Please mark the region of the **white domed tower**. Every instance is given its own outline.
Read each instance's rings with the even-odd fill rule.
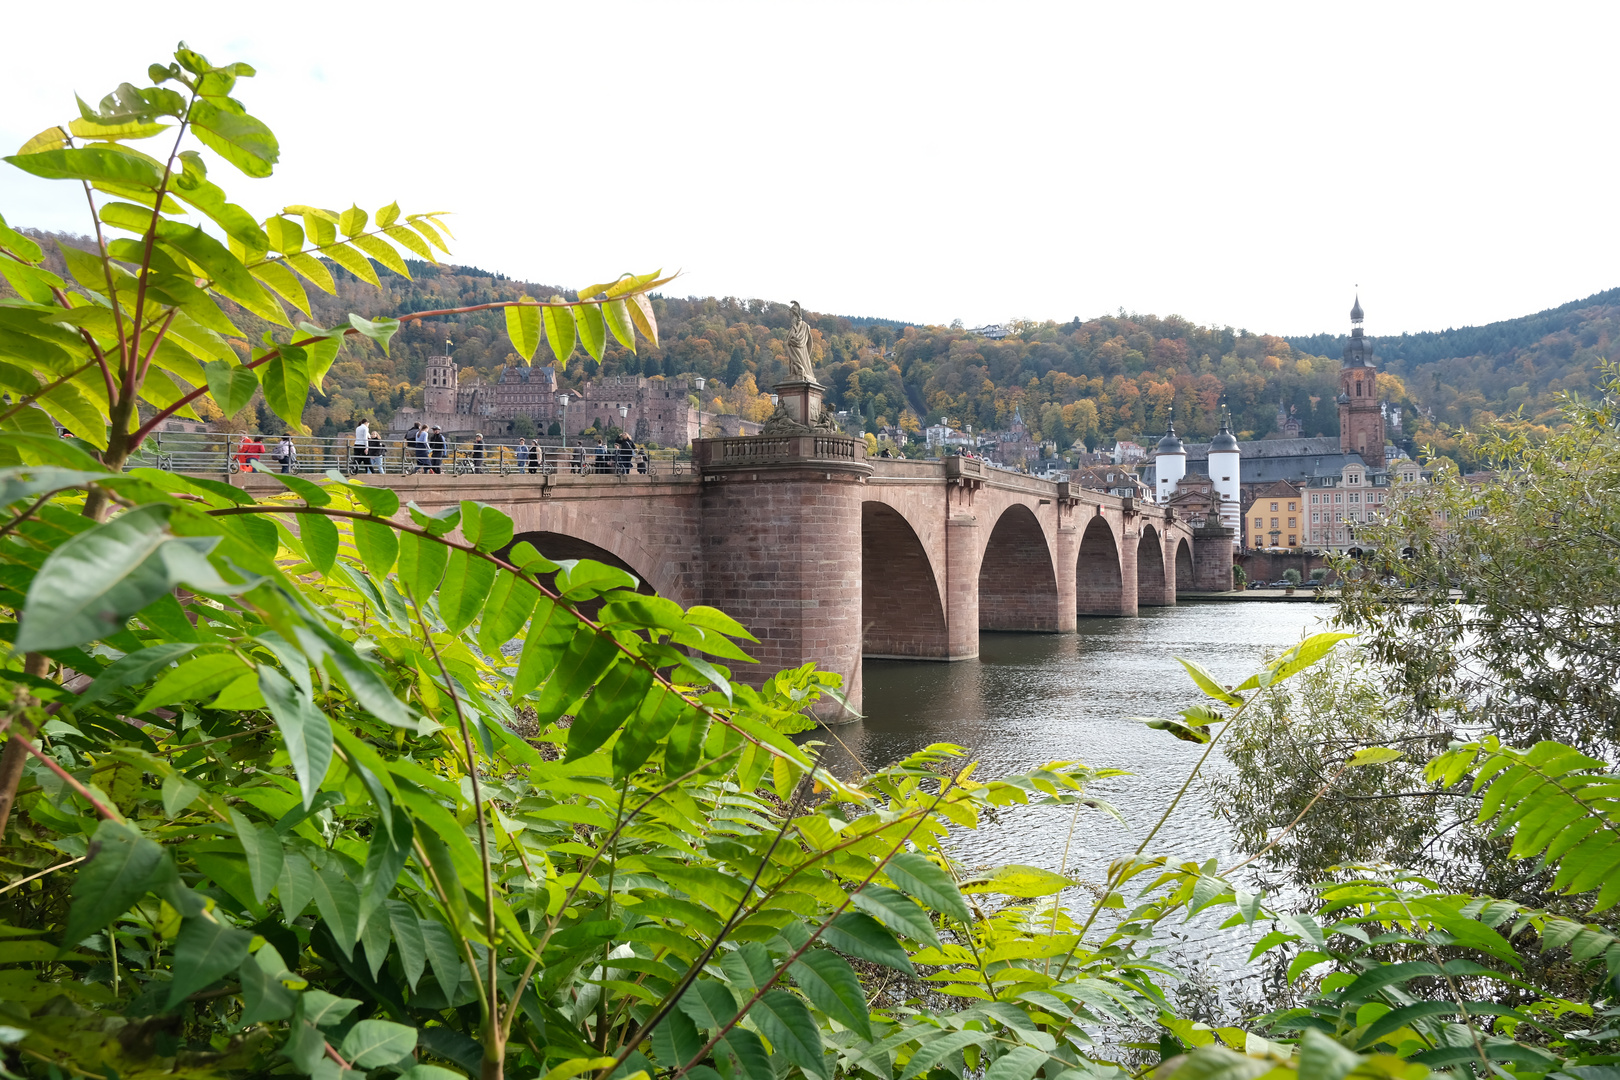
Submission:
[[[1230,418],[1223,408],[1222,424],[1218,433],[1210,443],[1208,457],[1209,472],[1217,502],[1217,510],[1220,522],[1223,526],[1234,530],[1234,545],[1240,544],[1241,528],[1241,455],[1237,440],[1230,430]]]
[[[1155,501],[1165,503],[1176,491],[1186,472],[1186,454],[1184,446],[1174,429],[1172,408],[1166,434],[1159,442],[1154,460],[1155,468]]]

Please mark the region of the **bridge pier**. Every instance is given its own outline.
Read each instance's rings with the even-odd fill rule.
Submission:
[[[864,443],[828,434],[696,441],[694,457],[702,472],[700,531],[704,560],[704,601],[735,617],[760,640],[747,649],[760,663],[733,665],[733,675],[756,687],[776,671],[813,662],[844,677],[844,692],[854,710],[861,707],[862,587],[862,483],[872,468],[864,461]],[[829,701],[821,718],[834,722],[841,719],[842,709]]]
[[[1057,631],[1061,633],[1072,632],[1077,629],[1077,564],[1079,549],[1079,533],[1073,522],[1073,510],[1066,507],[1069,523],[1059,525],[1055,532],[1054,550],[1058,607]]]
[[[953,509],[948,512],[945,534],[946,557],[945,584],[947,631],[947,651],[945,660],[961,660],[978,657],[980,620],[978,574],[980,566],[978,524],[976,517],[969,512]]]
[[[1193,567],[1196,590],[1203,592],[1230,592],[1234,586],[1233,560],[1234,550],[1232,543],[1234,531],[1217,523],[1201,526],[1193,530]]]

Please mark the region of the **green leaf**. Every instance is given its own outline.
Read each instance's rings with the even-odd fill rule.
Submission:
[[[605,344],[606,335],[603,315],[600,306],[587,304],[574,309],[580,342],[588,354],[596,361],[601,361]]]
[[[1315,1029],[1307,1028],[1300,1044],[1298,1060],[1299,1075],[1314,1080],[1341,1080],[1360,1065],[1363,1059],[1358,1055],[1342,1046],[1329,1036]]]
[[[400,1074],[398,1080],[465,1080],[464,1075],[438,1066],[423,1064],[418,1064]]]
[[[301,252],[304,245],[305,232],[299,224],[284,216],[277,215],[267,219],[263,226],[271,248],[276,251],[289,255]]]
[[[926,912],[900,891],[869,883],[851,897],[852,903],[861,910],[881,920],[892,930],[912,939],[938,947],[940,942],[934,927]]]
[[[415,533],[407,532],[399,534],[398,580],[408,596],[419,606],[424,605],[438,590],[446,568],[449,550],[445,545]]]
[[[414,992],[425,969],[426,963],[426,945],[421,926],[421,921],[409,904],[401,900],[391,899],[384,902],[406,981]]]
[[[717,1031],[736,1016],[737,1008],[735,999],[730,989],[721,983],[710,979],[698,979],[679,1000],[678,1007],[699,1029],[712,1032]]]
[[[353,204],[350,209],[344,211],[339,215],[338,228],[345,237],[353,238],[363,233],[369,220],[367,212]]]
[[[915,974],[907,953],[888,930],[869,916],[859,913],[845,912],[836,916],[822,933],[821,940],[842,952],[854,957],[887,966],[908,974]]]
[[[373,521],[355,520],[352,526],[357,549],[363,563],[373,577],[383,579],[392,571],[399,553],[399,534],[391,527]]]
[[[543,726],[551,723],[565,712],[593,685],[599,680],[622,654],[611,637],[582,629],[573,635],[546,684],[536,706],[539,723]],[[523,665],[520,657],[520,683]],[[526,641],[525,654],[529,651]]]
[[[12,229],[6,222],[3,216],[0,216],[0,245],[30,264],[37,264],[43,260],[43,252],[37,243]]]
[[[884,871],[898,888],[927,907],[964,923],[971,921],[971,914],[955,883],[945,871],[921,854],[913,853],[898,853],[884,865]]]
[[[347,956],[351,956],[360,931],[361,903],[358,889],[341,870],[334,867],[318,869],[314,876],[314,897],[317,908],[334,939]]]
[[[790,966],[789,972],[796,984],[824,1014],[868,1040],[873,1037],[864,993],[858,978],[847,961],[836,953],[829,950],[813,949],[806,952]],[[901,896],[901,900],[908,904],[912,903]]]
[[[552,296],[550,304],[543,308],[543,322],[547,339],[560,370],[566,367],[566,362],[573,352],[576,338],[575,319],[569,307],[561,306],[564,302],[560,296]]]
[[[1199,744],[1208,743],[1212,737],[1206,725],[1192,726],[1177,719],[1142,717],[1132,717],[1137,721],[1150,728],[1167,731],[1179,740]]]
[[[1277,1062],[1269,1059],[1251,1057],[1212,1043],[1192,1050],[1178,1068],[1164,1080],[1253,1080],[1277,1068]]]
[[[596,685],[594,690],[581,706],[570,729],[565,760],[572,761],[594,752],[623,724],[637,713],[652,684],[653,676],[649,669],[625,658],[611,669]]]
[[[279,880],[284,860],[281,839],[271,829],[256,826],[239,810],[231,808],[230,819],[246,854],[255,899],[262,904]]]
[[[410,855],[414,830],[411,817],[403,807],[393,806],[389,815],[392,819],[391,827],[377,827],[372,834],[365,868],[360,884],[362,922],[369,926],[372,913],[380,906],[394,887]],[[384,807],[384,813],[391,808]]]
[[[247,270],[244,264],[221,243],[198,227],[164,219],[158,222],[157,231],[159,239],[201,269],[203,276],[211,279],[215,288],[259,316],[280,325],[288,325],[284,312]]]
[[[451,634],[458,634],[472,623],[483,608],[495,578],[497,568],[494,564],[460,549],[450,551],[447,567],[439,595],[439,613]]]
[[[650,301],[644,294],[638,293],[628,297],[630,316],[635,327],[656,347],[658,343],[656,316]]]
[[[336,562],[340,544],[339,533],[335,521],[322,515],[306,515],[299,516],[299,536],[311,564],[323,574],[330,574]]]
[[[993,1062],[984,1073],[984,1080],[1031,1080],[1035,1073],[1048,1059],[1047,1053],[1034,1047],[1021,1045],[1014,1047]]]
[[[1387,747],[1366,747],[1357,751],[1347,763],[1347,767],[1358,767],[1368,765],[1388,763],[1399,759],[1404,756],[1402,751]]]
[[[189,659],[176,668],[168,672],[155,684],[135,707],[133,711],[139,713],[178,702],[198,700],[216,693],[244,674],[253,670],[235,653],[213,653]]]
[[[253,369],[216,360],[203,365],[210,393],[216,403],[225,415],[233,416],[247,406],[259,384],[257,376]]]
[[[989,874],[976,876],[963,882],[960,888],[963,893],[988,893],[1013,897],[1030,898],[1053,895],[1076,884],[1073,880],[1036,866],[1012,864],[996,868]]]
[[[173,953],[173,980],[170,985],[166,1008],[174,1008],[191,994],[207,987],[240,965],[247,956],[253,934],[199,914],[183,920]]]
[[[1240,706],[1244,704],[1244,699],[1236,694],[1223,688],[1206,669],[1197,663],[1177,656],[1178,661],[1184,667],[1197,686],[1210,697],[1232,706]]]
[[[174,537],[167,529],[171,506],[149,505],[132,510],[70,538],[49,555],[31,583],[14,647],[18,652],[45,651],[78,645],[123,630],[126,619],[180,584],[202,593],[238,594],[255,583],[227,584],[204,557],[220,542],[218,537]]]
[[[244,1010],[239,1022],[244,1026],[262,1022],[273,1022],[292,1018],[298,1003],[298,995],[288,988],[283,979],[295,980],[300,984],[304,981],[286,969],[284,960],[273,946],[265,943],[255,955],[241,963],[238,973],[244,1000]]]
[[[349,314],[349,322],[359,333],[378,344],[386,356],[389,354],[390,341],[401,325],[398,319],[387,318],[371,321],[354,314]]]
[[[981,1046],[994,1037],[988,1032],[965,1030],[945,1033],[924,1041],[908,1062],[898,1080],[909,1080],[913,1077],[926,1072],[960,1054],[968,1045]]]
[[[48,179],[66,179],[131,186],[157,191],[162,179],[161,171],[147,158],[110,148],[93,147],[69,148],[8,156],[4,160],[30,174]]]
[[[176,772],[165,777],[161,786],[161,794],[166,817],[174,819],[193,804],[202,791],[201,786],[187,778],[183,774]]]
[[[77,872],[71,892],[72,902],[63,934],[62,951],[69,950],[122,915],[153,886],[173,872],[162,848],[130,825],[103,819],[91,839],[87,860]]]
[[[732,1030],[715,1045],[715,1055],[730,1060],[732,1075],[743,1080],[775,1080],[776,1074],[762,1041],[754,1032],[740,1027]]]
[[[264,366],[262,383],[266,402],[276,414],[296,431],[307,431],[301,420],[310,389],[307,351],[295,346],[285,345]]]
[[[419,925],[427,960],[439,985],[447,995],[454,995],[462,979],[462,961],[452,931],[439,921],[432,919],[420,919]]]
[[[493,655],[521,629],[533,611],[541,595],[538,589],[509,571],[503,569],[498,572],[490,589],[478,634],[479,647],[484,653]]]
[[[0,273],[20,296],[36,304],[49,304],[55,299],[53,289],[65,288],[65,284],[61,278],[48,271],[6,258],[0,258]]]
[[[538,348],[541,331],[541,308],[537,305],[521,303],[504,309],[507,334],[515,352],[526,362],[530,362]]]
[[[270,129],[258,119],[247,114],[229,98],[213,98],[199,97],[192,105],[189,117],[193,132],[201,142],[250,177],[261,178],[270,176],[279,155],[279,144]]]
[[[785,990],[772,988],[762,995],[750,1010],[749,1015],[776,1052],[785,1055],[789,1062],[800,1067],[808,1075],[826,1077],[830,1075],[818,1027],[805,1005],[793,994]]]
[[[410,1053],[416,1047],[417,1033],[414,1027],[382,1020],[369,1019],[358,1021],[344,1038],[338,1053],[352,1064],[368,1069],[391,1065]]]
[[[629,311],[625,299],[615,299],[603,303],[602,309],[606,325],[616,339],[633,354],[636,354],[635,334]]]
[[[339,1024],[363,1002],[358,1000],[340,997],[321,990],[309,990],[302,997],[304,1019],[318,1028],[332,1027]]]
[[[302,790],[304,808],[310,807],[330,765],[333,749],[333,738],[329,718],[316,707],[301,687],[297,687],[280,672],[268,665],[259,668],[260,689],[282,737]]]

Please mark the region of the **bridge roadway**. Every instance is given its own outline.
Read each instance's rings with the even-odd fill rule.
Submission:
[[[988,466],[977,459],[914,460],[866,459],[864,442],[836,435],[790,435],[698,440],[690,470],[680,474],[425,475],[368,477],[431,512],[467,498],[497,506],[514,518],[518,540],[528,540],[550,558],[594,558],[627,569],[655,593],[684,605],[707,604],[726,610],[761,640],[750,649],[760,665],[738,665],[738,676],[756,683],[777,670],[813,661],[844,676],[852,706],[860,708],[862,656],[950,661],[977,656],[980,630],[1073,632],[1079,616],[1132,616],[1140,607],[1175,604],[1178,594],[1230,590],[1232,578],[1231,532],[1193,527],[1166,509]],[[271,477],[251,477],[250,487],[281,490]]]

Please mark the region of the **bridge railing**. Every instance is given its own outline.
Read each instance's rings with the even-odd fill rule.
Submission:
[[[866,462],[866,446],[863,440],[840,435],[813,433],[727,437],[696,440],[694,444],[694,456],[699,465],[706,467],[745,466],[799,460]]]
[[[433,474],[468,475],[682,475],[691,467],[672,450],[623,449],[611,446],[519,446],[512,442],[447,437],[442,447],[409,443],[398,433],[374,439],[366,447],[356,447],[351,436],[329,437],[293,436],[291,456],[284,455],[280,438],[260,439],[250,435],[203,432],[156,432],[126,464],[127,469],[144,467],[202,475],[242,473],[255,470],[294,473],[323,473],[334,468],[345,475],[372,474],[392,475]]]

